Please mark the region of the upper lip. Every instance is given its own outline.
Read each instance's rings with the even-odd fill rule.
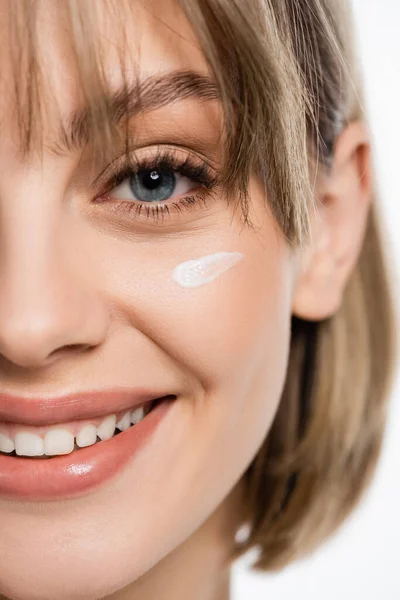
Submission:
[[[166,394],[148,390],[143,388],[110,388],[98,390],[84,391],[56,397],[23,397],[0,393],[0,421],[28,425],[51,425],[81,419],[98,417],[119,412],[156,399],[162,397]]]

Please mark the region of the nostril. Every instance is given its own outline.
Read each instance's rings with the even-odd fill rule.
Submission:
[[[92,348],[96,347],[90,344],[82,344],[79,343],[75,344],[66,344],[61,347],[54,350],[51,354],[51,356],[53,356],[63,352],[74,351],[85,351],[89,349],[94,349]]]

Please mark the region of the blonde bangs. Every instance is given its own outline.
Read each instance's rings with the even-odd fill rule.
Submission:
[[[223,179],[228,194],[235,194],[240,200],[246,222],[251,225],[248,216],[248,181],[251,172],[257,172],[266,189],[269,204],[289,243],[296,245],[306,240],[309,230],[309,209],[313,202],[307,157],[306,112],[307,101],[305,90],[286,42],[279,33],[274,10],[266,5],[262,20],[254,7],[249,12],[241,2],[201,3],[181,2],[182,7],[197,34],[212,75],[218,86],[223,107],[226,147]],[[69,0],[62,3],[54,3],[54,12],[62,25],[62,37],[60,41],[71,60],[82,102],[87,108],[87,136],[90,140],[97,160],[103,162],[111,160],[117,145],[121,143],[121,129],[115,126],[111,117],[112,109],[107,101],[107,79],[104,70],[103,54],[107,48],[105,43],[99,43],[99,14],[94,3]],[[12,71],[19,74],[13,82],[22,156],[27,157],[33,151],[43,151],[43,119],[54,99],[43,65],[36,30],[42,1],[22,0],[18,3],[9,3]],[[135,2],[122,0],[117,3],[107,0],[101,5],[105,12],[104,18],[113,20],[121,33],[121,44],[118,50],[119,64],[127,90],[133,76],[126,76],[128,56],[126,41],[131,20],[134,16]],[[125,122],[124,139],[127,153],[134,144],[131,126],[129,131]],[[226,47],[232,48],[232,55],[227,58]],[[139,65],[135,77],[139,78]]]
[[[70,0],[66,2],[53,2],[52,7],[53,16],[57,19],[60,30],[59,42],[71,68],[87,117],[85,121],[86,132],[82,132],[82,136],[90,140],[96,160],[103,162],[111,160],[115,154],[115,149],[121,142],[121,130],[116,126],[112,117],[112,108],[107,100],[109,90],[103,60],[106,44],[100,42],[99,29],[100,13],[96,8],[95,3]],[[42,153],[44,148],[43,134],[46,117],[49,113],[50,107],[54,108],[55,96],[47,76],[36,27],[43,4],[40,0],[22,0],[16,4],[10,0],[8,13],[10,38],[12,42],[9,46],[13,74],[18,72],[18,77],[13,77],[13,101],[18,127],[21,155],[26,159],[33,153]],[[113,1],[105,0],[102,4],[103,18],[113,19],[117,26],[121,28],[121,48],[118,55],[122,74],[126,72],[125,36],[132,9],[132,3],[125,0],[120,0],[117,5]],[[125,127],[125,138],[128,145],[130,140],[127,127]]]

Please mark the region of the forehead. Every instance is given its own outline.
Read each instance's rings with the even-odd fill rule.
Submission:
[[[106,50],[106,68],[109,68],[110,76],[114,77],[113,68],[117,60],[118,49],[124,44],[128,53],[126,58],[131,67],[139,66],[140,72],[144,74],[179,69],[195,69],[207,74],[207,67],[194,32],[178,3],[170,0],[150,1],[141,2],[131,1],[122,3],[123,11],[115,10],[115,4],[111,3],[107,9],[107,3],[100,5],[98,12],[99,32]]]
[[[78,41],[82,36],[94,48],[110,91],[119,88],[123,80],[143,79],[154,74],[163,74],[178,70],[189,70],[204,74],[210,73],[193,30],[177,3],[169,0],[154,1],[105,0],[101,2],[84,3],[91,10],[84,10],[81,30],[77,35]],[[80,51],[76,61],[66,16],[67,5],[53,0],[40,0],[35,18],[37,42],[33,55],[21,29],[18,41],[17,31],[10,29],[10,15],[1,4],[0,19],[5,36],[0,52],[1,85],[0,106],[0,118],[3,130],[7,128],[12,139],[13,118],[12,113],[15,85],[23,89],[30,84],[36,87],[36,81],[29,81],[25,70],[32,60],[37,63],[41,77],[38,83],[38,93],[51,97],[45,113],[45,128],[51,132],[58,124],[61,116],[69,113],[83,101],[82,90],[90,81],[80,81],[80,66],[87,58],[84,51]],[[16,51],[22,52],[17,62],[19,68],[16,78],[15,61]],[[10,59],[14,53],[14,62]]]

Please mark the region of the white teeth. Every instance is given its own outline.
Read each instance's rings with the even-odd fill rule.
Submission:
[[[123,431],[129,428],[131,424],[130,414],[129,410],[116,424],[116,427],[121,431]]]
[[[39,436],[35,434],[28,432],[20,432],[15,435],[15,451],[17,455],[32,456],[40,456],[44,454],[44,443],[43,439]]]
[[[0,433],[0,451],[8,453],[14,451],[15,447],[14,441],[6,435],[2,433]]]
[[[50,430],[45,434],[44,439],[44,453],[47,455],[59,455],[68,454],[72,452],[74,448],[74,438],[73,434],[69,431],[65,429],[60,428]]]
[[[92,445],[96,442],[97,438],[97,430],[95,426],[90,424],[83,427],[78,434],[76,438],[76,444],[80,447],[84,447]]]
[[[133,425],[138,423],[139,421],[143,419],[144,415],[144,410],[143,406],[142,406],[132,411],[130,419],[131,419],[131,422]]]
[[[83,448],[95,444],[98,437],[102,441],[110,439],[114,436],[116,427],[122,432],[141,421],[145,415],[144,407],[141,406],[132,411],[127,411],[116,424],[116,414],[110,415],[104,418],[103,422],[97,427],[91,424],[87,424],[79,431],[75,439],[73,434],[69,429],[60,427],[49,429],[43,437],[28,431],[21,431],[15,434],[14,440],[4,433],[0,432],[0,452],[7,453],[11,453],[15,450],[16,454],[22,456],[49,456],[69,454],[74,450],[76,440],[76,446]]]
[[[109,439],[114,435],[116,424],[116,414],[112,414],[105,418],[101,425],[97,429],[97,434],[102,441]]]

